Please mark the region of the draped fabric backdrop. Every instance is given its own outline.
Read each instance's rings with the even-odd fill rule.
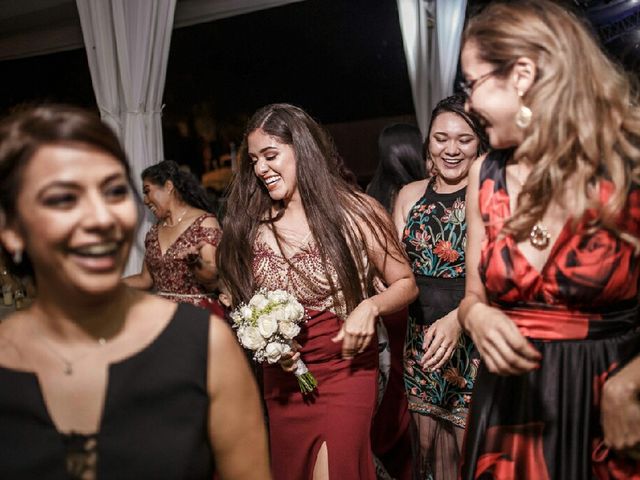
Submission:
[[[454,81],[456,77],[460,48],[461,36],[464,24],[467,0],[436,0],[436,28],[437,38],[440,81],[440,89],[441,99],[451,95],[454,90]]]
[[[459,56],[460,38],[465,18],[466,0],[397,0],[400,23],[416,115],[421,132],[426,136],[431,112],[439,100],[453,93],[453,88]]]
[[[409,77],[411,84],[414,106],[419,128],[424,136],[428,127],[432,101],[434,94],[433,90],[434,82],[431,81],[430,76],[433,70],[432,62],[437,52],[433,40],[434,15],[435,5],[433,0],[397,0],[399,16]]]
[[[92,81],[97,101],[103,120],[112,126],[121,139],[130,161],[134,183],[139,188],[141,170],[164,159],[163,150],[161,120],[161,110],[170,40],[173,24],[176,0],[76,0],[79,12]],[[142,264],[144,235],[151,225],[147,218],[143,217],[125,274],[139,273]]]

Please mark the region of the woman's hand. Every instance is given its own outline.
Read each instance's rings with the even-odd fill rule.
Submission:
[[[280,366],[284,371],[292,373],[295,372],[297,362],[300,358],[300,354],[298,350],[301,348],[300,344],[294,340],[293,341],[291,347],[291,351],[282,355],[279,361]]]
[[[192,270],[197,280],[210,290],[213,290],[217,285],[217,269],[215,263],[215,249],[211,244],[206,241],[201,241],[198,244],[187,249],[179,255],[188,265]]]
[[[426,369],[431,371],[440,369],[451,357],[457,345],[461,330],[457,317],[457,308],[432,324],[428,329],[423,340],[423,347],[425,353],[419,363]]]
[[[632,377],[637,377],[640,372],[640,360],[636,359],[605,382],[602,392],[601,417],[604,434],[604,440],[607,445],[617,450],[624,450],[640,445],[640,384]]]
[[[541,355],[527,340],[520,332],[512,320],[499,310],[477,301],[466,312],[464,323],[484,362],[490,372],[500,375],[519,375],[538,368],[541,359]]]
[[[177,257],[182,258],[186,261],[185,262],[192,268],[197,269],[201,269],[205,262],[201,254],[202,248],[208,243],[201,241],[196,245],[190,247],[183,252]]]
[[[369,299],[365,299],[358,305],[344,322],[338,334],[331,340],[335,343],[342,341],[342,357],[345,359],[352,359],[355,355],[363,352],[369,345],[375,333],[375,325],[379,312],[377,306]]]

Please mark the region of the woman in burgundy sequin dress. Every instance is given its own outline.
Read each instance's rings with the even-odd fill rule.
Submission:
[[[579,21],[557,4],[544,0],[491,5],[469,23],[463,39],[462,64],[467,107],[482,117],[494,152],[471,168],[467,198],[467,290],[459,311],[459,320],[470,334],[482,357],[471,406],[461,471],[462,479],[640,479],[640,464],[628,450],[640,442],[640,336],[638,317],[638,282],[640,271],[640,109],[625,76],[609,61]]]
[[[318,389],[307,396],[301,394],[295,376],[289,371],[291,360],[263,367],[264,394],[269,416],[271,458],[274,477],[280,480],[321,479],[374,480],[375,474],[370,443],[370,429],[376,402],[377,378],[377,343],[372,341],[377,317],[400,310],[416,297],[417,290],[409,264],[395,235],[390,217],[376,201],[354,189],[341,175],[341,163],[328,134],[301,109],[285,104],[265,106],[253,116],[247,127],[237,174],[230,191],[222,241],[218,253],[220,271],[236,305],[249,299],[256,288],[283,289],[297,297],[310,317],[297,339],[300,347],[294,358],[300,355],[318,381]],[[378,275],[389,287],[383,292],[375,294],[373,280]]]
[[[152,289],[158,294],[170,300],[181,303],[189,303],[209,309],[213,313],[223,317],[223,311],[212,293],[217,283],[217,269],[215,263],[215,252],[221,236],[221,230],[215,215],[210,213],[211,209],[204,190],[193,175],[180,169],[174,161],[163,161],[142,171],[144,202],[158,219],[157,223],[152,226],[145,239],[145,254],[143,267],[141,273],[124,279],[130,286],[146,290]]]

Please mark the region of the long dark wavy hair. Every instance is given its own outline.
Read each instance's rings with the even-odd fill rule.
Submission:
[[[187,171],[182,170],[176,162],[169,160],[165,160],[144,169],[141,174],[141,179],[149,181],[156,185],[164,186],[166,182],[170,180],[173,184],[181,200],[193,207],[209,212],[213,213],[214,209],[210,202],[205,189],[193,174]]]
[[[223,236],[217,251],[217,263],[221,276],[228,287],[235,305],[250,299],[256,288],[252,273],[253,247],[259,226],[264,223],[270,224],[279,245],[283,243],[274,222],[282,215],[284,206],[281,202],[273,203],[264,185],[256,177],[247,149],[247,136],[259,128],[280,142],[291,146],[295,155],[297,184],[310,229],[319,251],[328,283],[332,290],[334,302],[338,304],[338,290],[342,290],[347,311],[351,311],[368,295],[373,293],[373,269],[367,269],[362,253],[367,251],[365,228],[373,233],[374,241],[392,257],[401,259],[404,255],[387,212],[373,200],[361,193],[340,174],[340,158],[328,133],[300,108],[287,104],[271,104],[257,111],[248,122],[241,148],[237,168],[228,193],[227,208],[223,225]],[[329,261],[337,267],[337,285],[328,273]],[[319,288],[308,279],[309,288]]]
[[[367,188],[367,193],[381,203],[387,211],[391,211],[397,192],[405,185],[414,181],[424,179],[426,175],[425,164],[425,158],[422,152],[422,137],[419,129],[415,126],[407,124],[394,124],[384,128],[378,139],[378,164],[373,177]]]
[[[477,155],[479,156],[487,152],[490,148],[488,137],[477,116],[465,110],[465,104],[466,98],[462,95],[456,94],[440,100],[432,112],[427,133],[427,137],[424,142],[423,152],[424,156],[427,160],[427,166],[428,174],[434,177],[435,173],[433,163],[430,158],[429,149],[429,143],[431,135],[431,131],[433,123],[438,116],[444,113],[453,113],[461,117],[468,125],[472,130],[478,139],[478,148]]]
[[[96,113],[68,105],[48,104],[47,105],[27,106],[4,118],[0,123],[0,222],[12,223],[17,215],[16,200],[22,186],[25,168],[39,149],[45,146],[64,145],[88,147],[110,155],[123,165],[131,186],[130,169],[126,155],[118,139],[112,130],[102,122]],[[15,265],[8,254],[8,269],[19,275],[33,275],[33,270],[26,251],[22,263]]]

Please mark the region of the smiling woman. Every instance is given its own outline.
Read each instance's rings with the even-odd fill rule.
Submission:
[[[124,279],[129,286],[146,290],[153,288],[156,293],[176,302],[189,303],[210,309],[214,314],[222,314],[222,310],[212,292],[217,285],[217,271],[215,259],[215,252],[221,236],[220,227],[210,205],[204,188],[191,173],[184,171],[173,161],[164,161],[146,168],[142,173],[144,203],[158,219],[157,223],[150,228],[145,240],[145,257],[141,273]]]
[[[221,478],[268,479],[265,435],[257,392],[247,364],[224,322],[193,306],[183,306],[128,288],[120,279],[130,249],[137,218],[125,155],[114,133],[93,114],[66,106],[45,106],[17,113],[0,123],[0,242],[11,258],[11,268],[26,264],[36,280],[37,297],[28,309],[14,313],[0,324],[0,438],[6,440],[0,449],[0,478],[212,478],[215,466]],[[237,446],[249,443],[254,447],[248,453]]]
[[[470,167],[487,149],[487,141],[477,118],[464,110],[464,97],[454,96],[444,99],[438,103],[432,114],[425,147],[430,178],[410,183],[399,192],[393,214],[398,232],[412,265],[420,291],[419,299],[409,307],[409,321],[405,349],[405,384],[410,409],[417,428],[419,443],[415,449],[418,454],[416,478],[455,479],[466,419],[478,364],[471,340],[461,332],[457,319],[458,305],[464,294],[466,229],[465,214],[466,189]]]
[[[372,342],[377,317],[403,308],[414,298],[417,290],[407,261],[395,236],[390,218],[380,204],[358,191],[345,180],[341,161],[329,136],[305,111],[289,104],[273,104],[258,110],[248,122],[237,172],[230,188],[222,240],[218,252],[220,271],[236,305],[247,302],[256,289],[285,290],[297,298],[310,318],[299,337],[299,351],[278,364],[263,366],[264,394],[269,416],[273,476],[280,480],[373,479],[375,475],[370,445],[370,428],[376,401],[377,359],[376,343]],[[291,368],[293,362],[300,354],[318,381],[317,392],[303,397]],[[389,286],[385,291],[376,293],[373,282],[376,275]]]

